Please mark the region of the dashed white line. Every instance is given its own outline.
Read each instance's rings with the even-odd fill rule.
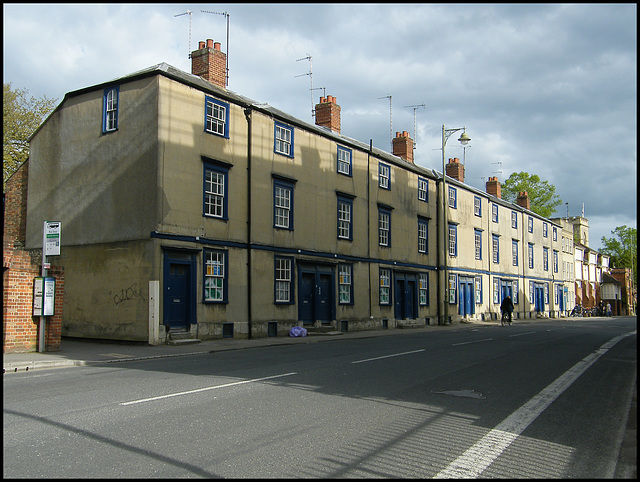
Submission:
[[[537,332],[524,332],[526,333],[521,333],[509,335],[509,337],[514,337],[526,335],[530,334],[534,334]]]
[[[206,391],[234,386],[262,381],[272,379],[289,376],[297,374],[297,371],[284,374],[276,375],[255,379],[246,380],[208,387],[186,391],[173,393],[165,395],[143,399],[120,403],[121,406],[125,406],[163,399]]]
[[[473,340],[475,341],[464,342],[452,344],[452,346],[457,346],[475,343],[483,342],[487,341],[491,341],[494,339],[492,338],[487,338],[489,339]]]
[[[351,362],[353,364],[363,363],[366,362],[382,359],[400,356],[416,353],[423,352],[426,350],[424,349],[419,349],[421,350],[417,350],[406,352],[388,355],[372,358],[355,361]]]

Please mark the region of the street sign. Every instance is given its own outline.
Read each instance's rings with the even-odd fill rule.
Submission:
[[[44,221],[43,240],[44,256],[53,256],[60,255],[61,226],[60,222]]]
[[[33,316],[54,316],[55,298],[55,278],[47,277],[34,277],[33,298]]]

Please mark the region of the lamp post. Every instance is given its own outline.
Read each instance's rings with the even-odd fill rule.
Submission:
[[[471,139],[466,133],[466,128],[446,129],[443,123],[442,128],[442,173],[443,177],[442,182],[442,204],[443,208],[442,227],[442,250],[440,250],[443,256],[441,282],[445,289],[443,300],[443,308],[442,310],[443,316],[440,324],[444,325],[449,322],[448,310],[450,290],[448,285],[447,264],[449,253],[449,245],[447,233],[448,231],[448,193],[446,179],[445,148],[446,142],[453,133],[462,130],[463,132],[458,140],[465,147]]]

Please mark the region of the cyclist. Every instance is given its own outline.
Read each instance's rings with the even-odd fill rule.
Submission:
[[[512,321],[512,314],[514,307],[513,303],[510,296],[506,296],[503,300],[501,304],[500,308],[502,312],[501,323],[504,327],[505,322],[511,325]]]

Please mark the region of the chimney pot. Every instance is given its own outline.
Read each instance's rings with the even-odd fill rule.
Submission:
[[[226,54],[220,51],[220,42],[214,43],[212,39],[208,39],[205,41],[199,41],[199,49],[191,52],[191,73],[198,76],[207,81],[215,85],[224,89],[226,88]]]
[[[340,107],[337,103],[337,99],[330,95],[324,97],[320,97],[320,102],[316,105],[315,112],[315,121],[316,125],[326,127],[335,132],[340,133]]]

